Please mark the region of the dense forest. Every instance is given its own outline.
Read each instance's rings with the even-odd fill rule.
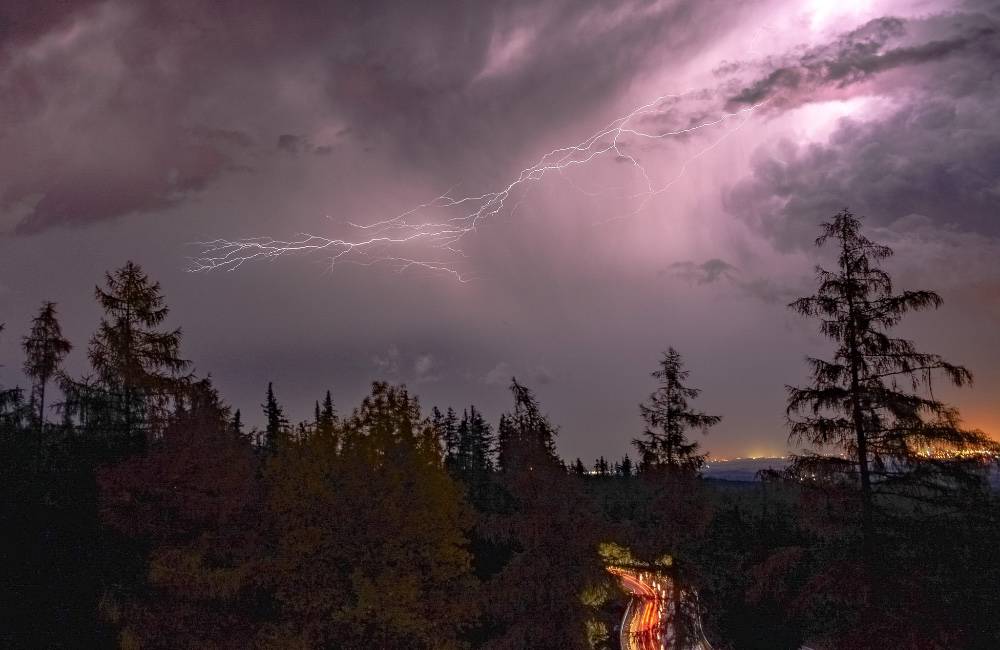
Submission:
[[[263,428],[253,428],[184,357],[181,330],[167,328],[168,307],[160,286],[132,261],[109,273],[94,293],[103,315],[86,348],[91,372],[71,377],[61,366],[75,346],[61,333],[57,305],[46,301],[23,335],[25,388],[0,388],[0,529],[4,533],[0,643],[7,648],[615,648],[627,596],[608,566],[637,566],[663,574],[673,587],[671,623],[677,648],[698,626],[716,648],[1000,648],[1000,504],[986,477],[1000,450],[983,432],[963,428],[958,411],[935,398],[931,381],[967,385],[970,372],[891,333],[906,313],[942,305],[933,291],[898,291],[881,264],[893,251],[864,237],[861,220],[845,210],[823,226],[817,245],[835,247],[837,267],[817,270],[816,293],[791,303],[793,311],[815,320],[832,345],[828,359],[809,359],[810,383],[786,389],[790,441],[813,450],[748,484],[703,478],[705,458],[695,438],[720,420],[695,408],[697,396],[680,352],[669,346],[652,374],[650,395],[638,406],[646,428],[636,432],[634,458],[621,451],[590,463],[558,457],[557,431],[532,389],[512,377],[510,409],[493,424],[473,405],[426,407],[404,386],[375,381],[363,402],[345,410],[324,387],[317,387],[315,411],[297,422],[281,406],[281,386],[261,386]]]

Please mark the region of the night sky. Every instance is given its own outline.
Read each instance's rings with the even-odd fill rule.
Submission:
[[[183,351],[252,425],[262,422],[259,406],[269,380],[294,421],[305,419],[328,387],[342,410],[357,404],[374,378],[406,383],[428,407],[476,404],[494,420],[508,405],[511,374],[531,386],[560,430],[559,451],[568,458],[620,457],[641,428],[637,405],[654,387],[649,374],[668,345],[685,355],[701,409],[725,418],[703,442],[715,456],[785,454],[784,386],[805,381],[804,356],[830,352],[815,325],[784,306],[814,288],[813,266],[834,261],[812,245],[820,222],[845,206],[867,217],[868,234],[897,250],[887,265],[899,288],[934,288],[946,301],[939,311],[911,316],[899,330],[926,350],[970,367],[974,387],[940,394],[961,408],[967,423],[1000,436],[1000,12],[996,2],[674,0],[662,2],[342,2],[274,0],[0,1],[0,320],[8,324],[0,342],[0,384],[22,383],[19,343],[42,300],[57,300],[65,331],[76,347],[66,365],[75,374],[86,369],[86,344],[101,315],[92,293],[106,271],[133,259],[164,287],[172,325],[184,327]],[[331,265],[332,249],[198,272],[203,241],[264,236],[294,240],[301,233],[355,240],[370,232],[356,227],[391,218],[445,194],[454,199],[502,190],[548,151],[575,144],[656,98],[614,150],[515,186],[508,202],[449,249],[421,241],[359,250]],[[462,207],[429,207],[408,217],[414,224],[441,223],[469,212]]]

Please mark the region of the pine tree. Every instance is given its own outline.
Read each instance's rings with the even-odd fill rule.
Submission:
[[[236,409],[234,414],[230,423],[230,429],[236,438],[242,438],[244,434],[243,430],[244,426],[242,422],[241,413],[240,409]]]
[[[330,390],[327,390],[321,406],[318,412],[317,425],[317,430],[321,435],[328,436],[333,436],[335,432],[335,428],[338,421],[338,418]]]
[[[269,382],[266,397],[265,403],[261,405],[266,418],[265,436],[264,445],[266,449],[273,451],[277,449],[279,442],[287,438],[289,422],[285,416],[282,408],[278,402],[274,394],[272,382]]]
[[[463,476],[467,476],[471,470],[472,465],[471,454],[472,437],[471,426],[468,410],[463,411],[463,417],[455,429],[455,433],[456,443],[454,453],[454,464],[457,474]]]
[[[432,410],[432,424],[439,438],[443,452],[445,466],[451,471],[456,472],[461,464],[458,450],[459,442],[458,423],[456,414],[453,408],[449,407],[444,415],[436,406]]]
[[[957,387],[970,383],[973,378],[966,368],[949,363],[937,355],[919,352],[911,341],[890,336],[889,332],[908,312],[939,307],[942,301],[936,292],[924,290],[896,292],[888,273],[878,265],[894,251],[864,237],[860,219],[845,209],[822,227],[822,235],[815,240],[818,247],[832,240],[838,248],[838,268],[834,273],[817,266],[818,291],[814,295],[798,299],[789,306],[798,313],[821,320],[820,331],[837,344],[832,360],[808,359],[813,380],[806,388],[788,387],[788,410],[791,440],[843,451],[844,456],[813,454],[797,457],[793,470],[802,478],[844,477],[860,489],[862,526],[867,545],[871,538],[876,496],[884,492],[945,491],[957,480],[976,480],[958,457],[966,453],[995,452],[998,447],[979,431],[962,430],[958,411],[935,398],[930,386],[935,372]]]
[[[161,331],[156,329],[167,317],[169,310],[165,305],[158,281],[153,283],[137,264],[130,261],[123,267],[106,275],[106,289],[95,287],[95,296],[105,313],[90,343],[89,356],[101,389],[111,398],[125,436],[135,436],[145,427],[154,433],[165,422],[166,404],[188,378],[180,374],[189,366],[189,362],[179,357],[181,330]]]
[[[538,464],[555,466],[561,463],[555,451],[555,436],[558,431],[541,412],[536,398],[530,389],[520,384],[513,377],[510,389],[514,397],[514,411],[502,416],[498,429],[499,457],[501,470],[506,472],[516,470],[531,469]]]
[[[171,420],[171,424],[175,424],[179,427],[185,425],[209,428],[218,432],[226,431],[233,425],[234,417],[229,406],[225,404],[210,377],[190,381],[184,385],[184,389],[176,398],[176,415]],[[238,426],[242,428],[242,423],[237,421]]]
[[[454,411],[449,409],[442,425],[438,425],[445,433],[445,437],[451,435],[454,441],[451,455],[445,458],[446,465],[452,474],[466,485],[471,502],[478,508],[486,508],[490,493],[489,487],[493,470],[494,441],[491,428],[474,405],[464,411],[461,421],[456,425]]]
[[[60,325],[56,316],[55,302],[44,302],[38,314],[33,321],[30,334],[23,339],[23,347],[26,357],[24,364],[24,373],[32,379],[31,400],[37,412],[37,426],[40,433],[45,423],[45,409],[46,389],[49,381],[59,370],[59,366],[72,348],[71,343],[63,337]]]
[[[582,476],[586,475],[586,469],[582,462],[580,458],[577,458],[573,465],[573,472],[578,476]]]
[[[502,413],[499,420],[497,430],[497,460],[500,471],[505,472],[511,468],[513,460],[511,453],[515,436],[513,425],[506,413]]]
[[[684,385],[690,373],[684,367],[681,355],[672,347],[665,352],[659,369],[650,374],[660,382],[657,390],[651,394],[647,402],[640,405],[640,413],[647,426],[644,432],[644,438],[632,441],[639,451],[644,470],[667,468],[672,470],[697,471],[704,463],[706,455],[698,453],[699,446],[697,442],[688,440],[684,432],[691,428],[700,429],[704,432],[722,419],[718,416],[707,415],[689,408],[688,400],[698,397],[701,391]]]
[[[627,453],[623,458],[620,464],[620,475],[627,478],[632,476],[633,472],[633,463],[631,459]]]
[[[448,465],[447,436],[445,431],[444,416],[440,409],[435,405],[431,410],[431,414],[430,418],[431,424],[441,442],[443,453],[443,459],[446,466]]]
[[[470,405],[465,418],[468,422],[467,431],[468,440],[464,443],[460,442],[461,446],[468,450],[468,470],[473,474],[484,476],[493,471],[494,442],[491,427],[474,405]]]

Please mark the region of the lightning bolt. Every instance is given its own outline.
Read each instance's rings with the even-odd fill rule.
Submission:
[[[461,243],[488,220],[516,210],[527,188],[553,173],[563,174],[572,168],[584,166],[601,157],[611,156],[632,166],[642,179],[643,189],[630,195],[630,199],[639,199],[638,207],[624,216],[631,216],[644,209],[656,196],[665,192],[684,176],[690,163],[716,147],[741,128],[763,102],[683,128],[658,131],[641,128],[642,119],[659,114],[667,103],[679,100],[692,93],[680,93],[660,96],[620,117],[576,144],[551,150],[522,170],[502,188],[475,196],[452,196],[452,190],[393,217],[366,224],[347,222],[357,236],[353,238],[331,238],[304,232],[289,241],[262,236],[235,240],[220,239],[195,243],[202,248],[200,255],[191,260],[190,271],[235,270],[250,261],[271,260],[282,256],[325,251],[332,253],[330,264],[388,265],[400,272],[421,269],[449,274],[462,283],[469,281],[471,276],[462,272],[456,262],[465,256]],[[688,135],[717,126],[723,126],[723,134],[684,161],[676,175],[657,185],[641,162],[627,151],[633,143],[654,142]],[[421,254],[407,253],[414,248]]]

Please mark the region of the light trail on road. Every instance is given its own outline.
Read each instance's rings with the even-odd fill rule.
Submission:
[[[622,648],[629,650],[665,650],[664,628],[663,623],[666,610],[666,600],[653,584],[648,584],[643,574],[616,568],[609,568],[609,571],[620,579],[624,587],[633,595],[623,619],[620,638]]]
[[[673,624],[669,621],[672,602],[667,595],[673,593],[668,577],[651,573],[635,571],[618,567],[608,567],[608,571],[619,578],[623,586],[632,596],[622,621],[620,637],[620,643],[622,650],[667,650],[675,647]],[[701,628],[700,620],[695,619],[694,623],[693,639],[682,650],[712,650]]]

